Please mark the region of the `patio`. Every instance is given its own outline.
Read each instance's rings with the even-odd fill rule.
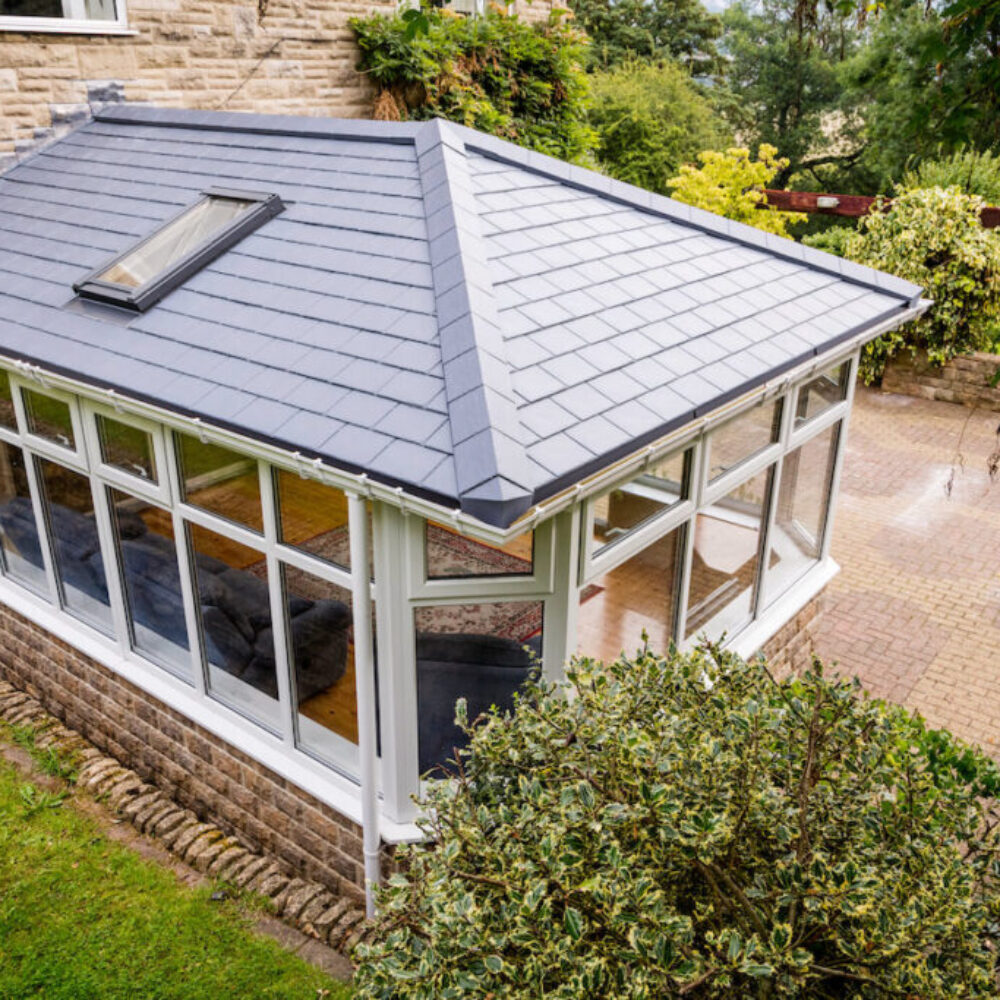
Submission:
[[[843,669],[858,676],[871,692],[920,710],[933,726],[947,727],[996,755],[1000,752],[1000,728],[996,708],[1000,701],[1000,483],[990,486],[984,464],[995,443],[998,415],[943,403],[857,388],[834,527],[833,555],[843,569],[828,590],[828,604],[817,631],[817,651],[826,661],[839,660]],[[950,499],[944,490],[965,419],[969,418],[964,440],[965,468],[957,469]]]

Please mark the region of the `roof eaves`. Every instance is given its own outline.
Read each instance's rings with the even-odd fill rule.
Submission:
[[[93,120],[108,123],[268,135],[291,135],[311,138],[403,144],[412,144],[423,127],[423,123],[392,122],[300,116],[162,108],[139,104],[116,104],[106,106],[94,113]]]
[[[766,252],[775,257],[788,260],[858,285],[903,299],[907,305],[915,306],[921,298],[922,289],[908,281],[752,227],[599,174],[595,172],[466,128],[456,125],[452,127],[462,133],[467,150],[509,163],[568,185],[668,219],[718,237]]]
[[[494,526],[506,527],[531,506],[530,470],[488,264],[488,256],[468,169],[464,137],[452,123],[437,120],[424,124],[416,140],[418,167],[423,188],[444,376],[460,505],[462,510]]]

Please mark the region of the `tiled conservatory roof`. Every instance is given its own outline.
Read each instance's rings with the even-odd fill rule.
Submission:
[[[921,293],[911,284],[448,123],[389,123],[167,110],[119,105],[0,175],[0,352],[371,476],[503,527],[540,500],[803,361],[902,313]],[[143,314],[77,301],[71,285],[181,211],[209,187],[275,192],[287,207]]]

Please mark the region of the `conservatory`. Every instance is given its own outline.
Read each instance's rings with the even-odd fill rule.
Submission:
[[[831,520],[860,346],[925,309],[917,287],[446,123],[399,124],[122,108],[109,109],[0,177],[0,601],[29,621],[331,809],[391,842],[414,835],[414,796],[463,741],[453,722],[455,701],[466,697],[471,714],[506,704],[535,668],[554,680],[575,651],[606,660],[640,645],[643,629],[654,647],[721,638],[746,655],[760,648],[831,580]]]

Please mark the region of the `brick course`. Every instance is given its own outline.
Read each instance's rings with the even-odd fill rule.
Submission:
[[[258,22],[256,0],[127,0],[128,21],[134,36],[24,33],[0,30],[0,156],[28,147],[51,129],[69,123],[87,110],[88,102],[122,99],[174,107],[349,117],[369,117],[375,91],[356,67],[358,53],[348,21],[353,16],[396,10],[396,0],[271,0],[262,24]],[[532,20],[548,15],[550,0],[517,1],[518,13]]]
[[[783,677],[793,673],[801,673],[811,666],[815,640],[815,633],[825,607],[827,591],[825,589],[808,603],[765,644],[762,651],[773,674],[778,677]]]
[[[0,677],[38,700],[50,712],[93,745],[121,762],[202,820],[238,837],[251,851],[276,856],[301,877],[324,884],[337,895],[360,901],[363,884],[362,828],[111,671],[0,604]]]

